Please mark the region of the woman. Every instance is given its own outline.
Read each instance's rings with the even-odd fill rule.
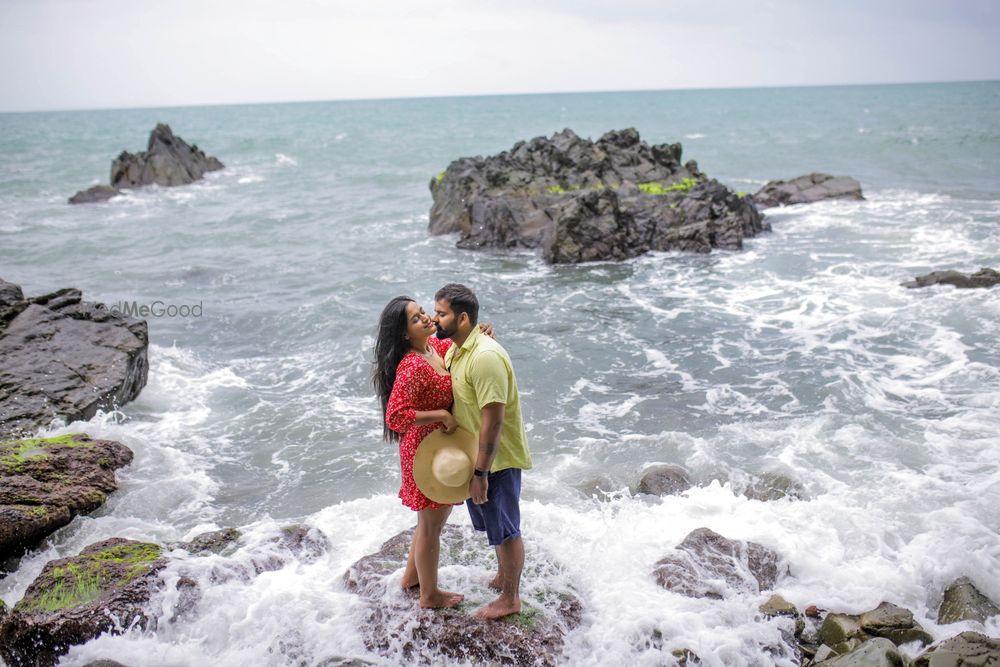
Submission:
[[[438,589],[437,576],[441,532],[453,506],[434,503],[421,493],[413,480],[413,461],[418,444],[433,430],[443,428],[451,434],[458,426],[449,409],[453,401],[451,377],[442,360],[452,341],[436,339],[436,324],[420,306],[408,297],[396,297],[387,304],[380,317],[375,350],[374,384],[380,400],[384,418],[383,432],[385,440],[399,443],[402,480],[399,496],[404,504],[418,513],[418,520],[401,584],[404,589],[420,586],[420,607],[425,608],[453,607],[463,600],[463,595]]]

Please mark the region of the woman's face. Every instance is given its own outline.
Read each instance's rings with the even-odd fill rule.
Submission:
[[[406,308],[407,322],[406,331],[406,335],[411,345],[422,347],[429,336],[436,331],[436,327],[430,317],[418,303],[414,302],[410,302]]]

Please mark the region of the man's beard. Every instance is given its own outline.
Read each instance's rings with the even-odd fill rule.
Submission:
[[[443,340],[452,338],[457,331],[457,327],[454,331],[446,331],[441,326],[437,326],[436,334],[437,338]]]

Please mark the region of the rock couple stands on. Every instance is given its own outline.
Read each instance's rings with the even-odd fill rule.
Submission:
[[[77,193],[68,201],[73,204],[105,201],[122,193],[120,188],[129,188],[155,184],[163,186],[173,186],[189,184],[202,178],[206,172],[222,169],[224,165],[217,158],[207,155],[195,145],[190,145],[173,133],[168,125],[159,123],[151,133],[146,151],[133,154],[124,150],[112,163],[110,185],[99,185]]]

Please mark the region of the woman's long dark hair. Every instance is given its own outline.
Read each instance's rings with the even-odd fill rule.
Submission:
[[[374,351],[373,384],[380,401],[382,410],[383,438],[389,442],[398,442],[401,436],[388,427],[385,420],[389,399],[396,377],[397,366],[410,349],[410,344],[404,337],[407,326],[406,308],[413,299],[405,296],[399,296],[391,300],[384,308],[380,315]]]

